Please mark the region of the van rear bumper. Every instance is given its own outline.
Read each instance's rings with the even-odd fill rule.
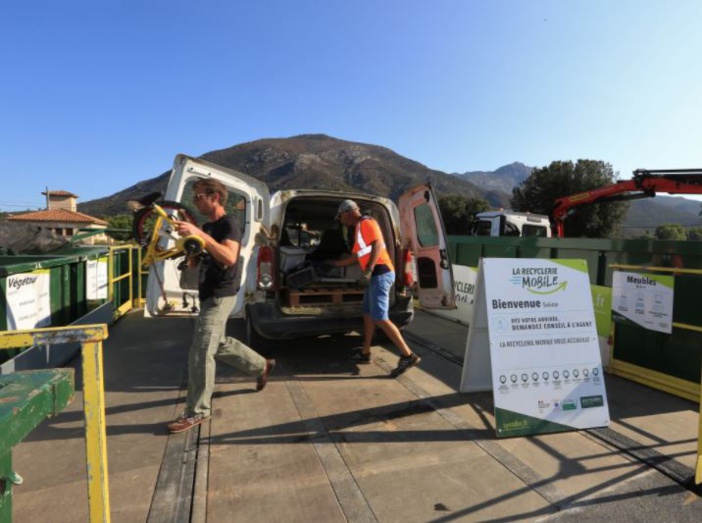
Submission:
[[[246,306],[247,321],[251,321],[251,325],[260,336],[273,340],[286,340],[302,337],[355,331],[362,332],[363,326],[362,316],[338,316],[294,315],[284,314],[279,307],[272,303],[253,303]],[[389,312],[390,319],[399,329],[411,324],[414,314],[411,298],[397,298],[395,305]]]

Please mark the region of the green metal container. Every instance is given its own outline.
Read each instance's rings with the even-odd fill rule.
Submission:
[[[52,369],[40,371],[21,372],[0,377],[0,523],[10,523],[12,519],[12,493],[14,485],[19,484],[23,479],[14,472],[12,461],[12,450],[19,443],[45,418],[58,415],[74,398],[74,369]],[[45,521],[51,518],[44,517]]]
[[[702,269],[702,242],[690,241],[628,240],[461,236],[449,236],[449,255],[454,264],[477,267],[481,257],[533,258],[556,259],[582,259],[587,260],[591,284],[611,287],[615,270],[611,265],[623,265],[672,268]],[[615,330],[614,353],[615,359],[699,384],[702,365],[702,333],[674,327],[672,334],[653,332],[626,320],[619,319]],[[702,327],[702,309],[699,305],[699,298],[702,294],[702,275],[675,273],[673,322]]]
[[[19,288],[36,275],[41,278],[48,276],[49,287],[48,306],[48,326],[67,326],[106,300],[98,300],[91,303],[86,298],[87,261],[106,257],[107,247],[86,247],[69,245],[50,254],[38,255],[12,255],[0,256],[0,331],[10,329],[9,316],[14,313],[22,315],[22,301],[32,297],[12,298],[18,302],[8,304],[9,297],[20,292]],[[20,350],[0,351],[0,364],[15,356]],[[43,305],[47,303],[43,299],[39,302]],[[35,328],[28,325],[23,328]]]

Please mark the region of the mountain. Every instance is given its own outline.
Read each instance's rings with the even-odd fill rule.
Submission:
[[[466,172],[461,174],[455,173],[453,175],[459,178],[470,182],[486,190],[497,191],[508,194],[511,198],[512,189],[520,184],[530,176],[533,169],[519,162],[515,162],[511,164],[503,166],[492,172],[484,171],[476,171]]]
[[[364,192],[396,199],[407,189],[419,183],[430,181],[438,195],[453,194],[484,198],[495,208],[510,208],[511,190],[527,178],[534,169],[516,161],[492,172],[482,171],[449,174],[432,169],[381,146],[346,141],[320,134],[309,134],[281,139],[263,139],[209,152],[199,158],[248,174],[264,181],[271,191],[292,188],[314,188]],[[646,230],[653,232],[657,226],[666,223],[679,223],[685,225],[701,225],[699,201],[660,195],[654,198],[633,201],[622,225],[622,236],[627,237],[642,235]],[[127,213],[126,201],[157,191],[165,191],[170,170],[153,178],[147,179],[110,196],[78,204],[79,211],[97,217],[104,217]]]
[[[657,226],[667,223],[681,224],[685,227],[702,226],[702,219],[699,215],[701,209],[702,201],[690,200],[680,197],[658,195],[653,198],[648,198],[631,201],[628,211],[622,224],[622,237],[627,238],[640,236],[646,232],[653,234]]]
[[[438,195],[457,193],[471,198],[484,198],[494,207],[508,207],[509,194],[496,188],[479,186],[471,182],[425,166],[420,163],[402,156],[385,147],[342,140],[320,134],[308,134],[282,139],[263,139],[209,152],[199,157],[204,160],[248,174],[266,183],[271,191],[294,188],[309,188],[364,192],[389,198],[395,201],[405,191],[415,185],[427,181],[431,183]],[[126,201],[153,191],[164,191],[168,181],[169,172],[141,182],[110,196],[78,204],[79,211],[95,216],[109,216],[126,213]]]

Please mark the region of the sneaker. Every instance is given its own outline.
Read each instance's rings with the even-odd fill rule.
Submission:
[[[399,360],[396,368],[391,371],[391,376],[396,377],[402,374],[412,367],[417,365],[422,360],[419,356],[413,353],[409,356],[401,356]]]
[[[351,353],[350,359],[354,362],[362,364],[367,364],[371,363],[371,357],[370,353],[364,353],[361,348],[357,348]]]
[[[265,388],[269,375],[272,371],[275,366],[276,362],[274,359],[267,359],[264,370],[261,376],[257,378],[256,390],[261,391]]]
[[[182,415],[172,422],[168,424],[168,428],[169,432],[173,434],[178,433],[184,432],[208,420],[209,420],[209,416],[205,416],[201,414],[197,414],[189,417]]]

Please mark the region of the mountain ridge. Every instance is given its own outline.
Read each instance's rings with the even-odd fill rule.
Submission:
[[[386,197],[395,201],[403,192],[420,183],[429,182],[438,194],[458,194],[473,198],[484,198],[494,207],[508,206],[510,194],[492,189],[484,189],[468,181],[425,166],[418,162],[402,156],[385,147],[342,140],[319,134],[306,134],[287,138],[267,138],[208,152],[198,158],[253,176],[267,184],[271,192],[285,189],[311,187],[328,190],[363,192]],[[165,191],[170,170],[160,175],[140,182],[110,196],[78,204],[79,211],[96,216],[108,216],[126,213],[126,201],[150,192]]]
[[[439,196],[453,194],[474,198],[483,198],[494,208],[508,208],[512,190],[526,179],[534,169],[520,162],[513,162],[500,167],[494,171],[467,171],[463,173],[445,173],[398,154],[386,147],[338,139],[322,134],[304,134],[286,138],[266,138],[207,152],[198,158],[248,174],[266,183],[271,192],[284,189],[310,187],[329,190],[363,192],[387,197],[395,201],[404,191],[422,182],[430,182]],[[659,195],[654,200],[648,199],[633,201],[622,225],[623,237],[639,236],[646,230],[652,231],[661,223],[676,222],[691,225],[702,225],[702,220],[698,217],[701,202]],[[126,202],[154,191],[165,192],[171,170],[154,177],[143,180],[112,195],[77,204],[79,211],[97,217],[107,217],[128,212]]]
[[[520,162],[514,162],[500,167],[494,171],[470,171],[462,173],[453,173],[453,175],[459,178],[489,189],[506,193],[511,196],[512,189],[520,184],[529,177],[534,168],[526,165]]]

